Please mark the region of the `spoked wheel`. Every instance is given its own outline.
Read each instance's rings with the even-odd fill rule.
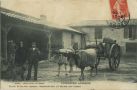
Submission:
[[[117,70],[118,66],[119,68],[120,60],[120,46],[116,45],[118,44],[113,44],[110,50],[109,63],[109,65],[110,69],[114,71]]]

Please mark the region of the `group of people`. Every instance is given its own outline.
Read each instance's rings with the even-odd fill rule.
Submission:
[[[32,42],[32,46],[29,49],[25,48],[23,41],[21,41],[19,42],[19,46],[14,47],[16,46],[15,45],[13,41],[10,41],[8,47],[8,62],[11,64],[8,66],[12,66],[12,72],[13,76],[12,79],[15,80],[16,80],[17,76],[18,77],[22,80],[30,80],[31,78],[31,73],[33,65],[34,67],[34,80],[38,80],[37,79],[38,63],[40,58],[40,50],[37,48],[36,43],[37,42]],[[27,75],[25,78],[24,75],[26,70],[28,70]]]

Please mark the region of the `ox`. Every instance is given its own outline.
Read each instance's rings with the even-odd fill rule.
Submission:
[[[95,67],[96,73],[97,75],[97,64],[98,66],[97,61],[97,53],[96,49],[87,49],[85,50],[80,50],[74,53],[71,53],[71,57],[74,58],[76,66],[81,69],[81,75],[79,79],[80,80],[84,80],[84,71],[85,67],[91,67],[91,74],[92,76],[92,72]]]
[[[56,63],[58,63],[58,72],[57,76],[61,75],[60,74],[60,70],[62,65],[64,65],[65,69],[66,75],[68,75],[67,72],[67,65],[71,66],[70,67],[69,73],[71,73],[73,71],[73,67],[74,63],[75,63],[73,59],[75,58],[70,57],[70,53],[75,52],[71,49],[60,49],[54,52],[55,53],[54,57],[53,57]]]

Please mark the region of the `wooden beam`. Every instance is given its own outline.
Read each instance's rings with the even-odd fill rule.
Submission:
[[[1,39],[2,35],[1,32],[3,31],[1,30],[1,14],[0,14],[0,79],[1,79],[1,71],[2,71],[2,65],[1,65],[1,61],[2,61]],[[1,85],[0,85],[1,88]],[[1,3],[0,3],[1,4]],[[0,83],[1,84],[1,83]]]
[[[4,41],[3,40],[4,46],[3,44],[4,52],[4,57],[7,61],[7,36],[9,31],[11,30],[12,26],[8,26],[6,24],[3,28],[2,26],[3,34],[2,36]]]
[[[20,28],[25,28],[33,30],[37,30],[46,32],[50,32],[44,28],[46,27],[41,28],[43,27],[39,28],[41,27],[37,27],[31,26],[27,24],[11,24],[13,23],[9,24],[11,23],[7,24],[7,26],[10,26]]]
[[[48,33],[48,59],[50,62],[51,56],[51,42],[52,32],[48,32],[47,35]]]

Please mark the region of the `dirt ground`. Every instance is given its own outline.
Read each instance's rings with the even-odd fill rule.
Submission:
[[[133,82],[137,81],[137,57],[129,56],[125,56],[121,58],[121,59],[120,65],[117,71],[111,71],[109,68],[108,62],[107,58],[106,60],[101,60],[99,65],[98,68],[98,74],[95,76],[90,76],[90,71],[89,73],[90,68],[87,67],[84,72],[85,76],[85,81],[116,81],[129,82]],[[79,79],[80,73],[80,69],[75,66],[72,68],[74,69],[72,73],[69,73],[68,71],[68,75],[66,75],[64,66],[61,67],[61,72],[59,77],[57,76],[58,70],[58,64],[54,62],[50,62],[46,60],[42,60],[44,61],[39,62],[38,75],[38,81],[43,81],[56,82],[73,81],[78,81]],[[68,65],[67,70],[69,70],[69,66]],[[33,71],[32,74],[33,75]],[[31,77],[33,78],[33,76]]]

